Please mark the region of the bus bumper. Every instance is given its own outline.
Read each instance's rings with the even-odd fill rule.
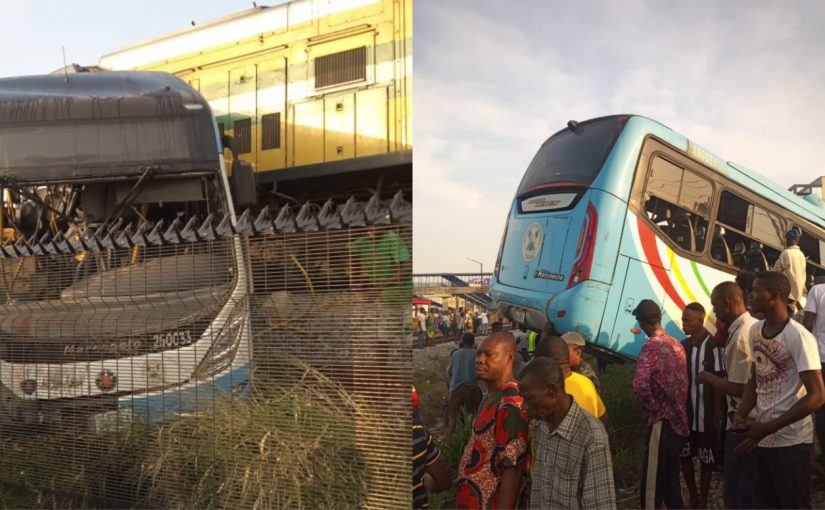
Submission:
[[[138,395],[128,395],[118,399],[117,409],[91,416],[92,426],[97,433],[113,432],[130,426],[134,423],[145,424],[156,424],[174,417],[212,411],[217,403],[224,401],[247,398],[250,392],[250,365],[247,363],[210,379],[188,383],[175,388]]]

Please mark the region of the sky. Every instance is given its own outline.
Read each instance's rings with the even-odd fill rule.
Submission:
[[[69,1],[47,0],[36,1],[0,0],[4,22],[0,37],[0,55],[3,65],[0,69],[0,77],[48,73],[63,67],[63,55],[61,47],[65,48],[66,62],[87,65],[97,64],[101,56],[129,45],[191,26],[191,22],[200,23],[251,8],[252,0],[77,0]],[[258,1],[259,5],[272,5],[282,3],[281,1]]]
[[[816,1],[775,2],[713,1],[682,2],[593,0],[585,2],[454,0],[447,2],[417,2],[414,13],[414,272],[479,272],[479,264],[466,259],[482,261],[485,272],[493,269],[509,206],[520,179],[540,144],[571,121],[622,113],[640,114],[657,120],[725,159],[741,163],[786,188],[825,175],[821,152],[825,137],[825,3]]]

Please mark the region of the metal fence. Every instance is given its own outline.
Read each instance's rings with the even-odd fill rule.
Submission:
[[[7,506],[85,506],[303,508],[397,508],[410,506],[410,411],[411,363],[409,305],[412,296],[410,223],[234,237],[151,246],[117,247],[67,254],[31,255],[0,260],[0,499]]]

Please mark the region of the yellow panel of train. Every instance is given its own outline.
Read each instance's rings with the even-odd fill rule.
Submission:
[[[283,170],[348,160],[356,170],[361,162],[373,168],[411,162],[412,138],[412,77],[411,66],[412,40],[412,0],[296,0],[276,6],[260,6],[127,47],[102,57],[100,63],[103,68],[166,71],[180,76],[201,92],[209,102],[222,132],[233,137],[240,158],[253,164],[261,182]]]

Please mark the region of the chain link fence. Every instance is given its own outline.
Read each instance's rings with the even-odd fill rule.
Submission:
[[[0,496],[8,506],[79,506],[265,508],[410,507],[410,417],[411,358],[409,308],[412,296],[410,222],[268,234],[219,236],[211,240],[177,240],[124,247],[115,242],[92,251],[17,253],[0,261]]]

